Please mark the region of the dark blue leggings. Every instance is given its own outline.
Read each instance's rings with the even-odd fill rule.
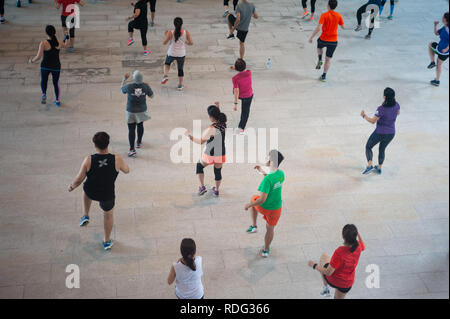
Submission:
[[[383,165],[385,158],[385,152],[386,148],[389,144],[394,138],[395,134],[379,134],[375,132],[373,132],[371,136],[369,138],[366,145],[366,152],[367,162],[372,161],[373,157],[373,155],[372,148],[379,143],[380,143],[379,148],[379,152],[378,161],[379,165]]]
[[[55,97],[56,101],[59,101],[60,94],[59,79],[60,75],[60,71],[44,69],[41,69],[41,86],[42,94],[46,95],[47,89],[48,79],[51,72],[52,76],[52,79],[55,93]]]

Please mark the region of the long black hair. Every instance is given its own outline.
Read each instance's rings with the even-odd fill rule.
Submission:
[[[227,118],[225,114],[220,111],[219,107],[216,106],[216,105],[212,105],[208,107],[207,112],[208,110],[208,115],[213,118],[218,122],[221,124],[226,124],[227,120]]]
[[[395,91],[391,88],[387,87],[384,91],[385,100],[383,104],[384,107],[392,107],[396,105],[397,103],[395,97]]]
[[[351,246],[350,251],[353,252],[358,248],[359,244],[357,239],[358,233],[358,231],[355,225],[351,224],[346,224],[348,225],[345,225],[342,231],[343,239],[344,237],[345,244]]]
[[[194,260],[194,256],[196,252],[196,245],[194,240],[189,238],[186,238],[182,240],[180,248],[181,254],[187,266],[194,271],[196,271],[196,266]]]
[[[56,37],[56,30],[54,26],[52,25],[47,25],[45,31],[47,35],[51,38],[50,43],[51,45],[56,47],[59,46],[59,43]]]
[[[181,17],[177,17],[174,19],[175,33],[174,31],[175,43],[181,36],[181,30],[183,22],[182,18]]]

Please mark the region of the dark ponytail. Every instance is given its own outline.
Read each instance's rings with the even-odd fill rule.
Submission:
[[[212,105],[208,107],[208,112],[209,116],[213,118],[221,124],[226,124],[227,120],[225,113],[222,113],[219,108],[215,105]]]
[[[385,100],[383,104],[384,107],[392,107],[396,105],[397,103],[395,97],[395,91],[391,88],[387,87],[384,91]]]
[[[186,264],[191,270],[196,271],[196,267],[194,259],[194,256],[196,252],[196,245],[193,239],[187,238],[186,238],[182,240],[180,248],[181,254]]]
[[[50,44],[55,47],[59,46],[59,43],[56,36],[56,30],[54,26],[52,25],[47,25],[45,30],[47,35],[51,38]]]
[[[445,16],[443,16],[447,23],[447,28],[449,25],[449,12],[447,12],[443,15]]]
[[[359,244],[357,239],[358,233],[358,231],[355,225],[351,224],[346,224],[348,225],[345,225],[342,231],[343,239],[344,237],[345,244],[351,247],[350,250],[352,253],[358,248]]]
[[[175,32],[174,31],[175,43],[181,36],[181,30],[183,22],[182,18],[178,17],[177,16],[174,20]]]

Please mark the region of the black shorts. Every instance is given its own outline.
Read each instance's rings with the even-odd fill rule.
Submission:
[[[237,30],[237,38],[243,43],[244,43],[248,33],[248,31]],[[234,25],[236,21],[236,17],[234,15],[230,14],[228,16],[228,20],[232,26]]]
[[[91,197],[95,197],[93,196],[91,196],[85,191],[86,196],[90,199],[93,200],[98,201],[99,203],[100,208],[105,212],[109,211],[113,209],[115,205],[115,198],[113,198],[109,200],[96,200]]]
[[[330,283],[324,274],[323,273],[323,277],[328,284],[330,287],[331,285],[331,287],[336,289],[342,293],[346,294],[347,293],[351,290],[352,287],[347,288],[343,288],[337,287]],[[324,268],[327,268],[329,264],[330,263],[326,263],[324,266]]]
[[[319,38],[317,42],[318,43],[317,46],[318,49],[322,49],[326,47],[327,48],[326,52],[326,56],[330,58],[332,58],[335,51],[337,47],[338,43],[339,42],[331,42],[323,41]]]
[[[156,0],[148,0],[148,1],[150,4],[150,10],[151,12],[155,12],[156,10]]]
[[[74,38],[75,36],[75,19],[76,18],[72,17],[71,22],[73,26],[73,27],[69,29],[69,33],[71,38]],[[67,28],[66,22],[68,17],[66,16],[61,15],[61,19],[62,25],[63,28]]]
[[[438,44],[437,42],[433,42],[431,45],[431,46],[434,50],[433,51],[437,54],[439,59],[443,61],[446,61],[449,57],[449,55],[443,55],[439,53],[438,52],[437,47],[438,49]]]

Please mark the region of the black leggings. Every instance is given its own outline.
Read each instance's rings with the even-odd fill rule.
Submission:
[[[156,0],[151,0],[149,1],[150,3],[150,10],[151,12],[155,12],[156,10]]]
[[[251,103],[253,98],[253,96],[249,97],[251,98],[245,98],[241,99],[242,103],[241,117],[240,122],[238,127],[241,129],[245,129],[249,116]]]
[[[239,0],[233,0],[234,11],[235,9],[236,11],[236,7],[237,5]],[[229,0],[224,0],[224,6],[229,6]]]
[[[311,12],[314,13],[315,11],[315,6],[316,0],[311,0]],[[307,7],[307,0],[302,0],[302,5],[305,10]]]
[[[136,23],[135,19],[134,21],[130,21],[128,25],[128,32],[131,33],[135,30],[133,29],[139,29],[141,34],[142,44],[144,46],[148,45],[147,44],[147,35],[148,25],[147,23],[143,24]]]
[[[59,101],[60,93],[59,83],[60,71],[57,71],[45,69],[41,69],[41,86],[42,94],[46,95],[47,89],[48,79],[51,72],[52,76],[52,79],[55,93],[55,97],[56,101]]]
[[[385,149],[394,138],[395,134],[379,134],[375,132],[373,132],[371,136],[369,138],[366,145],[366,153],[367,161],[372,161],[373,157],[373,155],[372,148],[379,143],[380,143],[379,148],[379,152],[378,161],[379,165],[383,165],[385,158]]]
[[[142,123],[128,123],[128,128],[129,132],[128,136],[129,140],[130,150],[134,150],[135,146],[135,142],[136,136],[135,132],[137,126],[137,133],[138,135],[137,142],[139,145],[142,141],[143,136],[144,132],[144,125],[143,127],[144,122],[140,122]]]
[[[4,0],[0,0],[0,14],[3,15],[4,15]]]
[[[358,25],[361,25],[362,21],[362,16],[367,10],[367,6],[368,8],[369,4],[365,4],[358,9],[357,14],[357,19]],[[375,15],[371,20],[372,27],[370,28],[369,29],[369,34],[371,34],[374,28],[375,19]],[[374,10],[372,9],[370,14],[374,14]]]

